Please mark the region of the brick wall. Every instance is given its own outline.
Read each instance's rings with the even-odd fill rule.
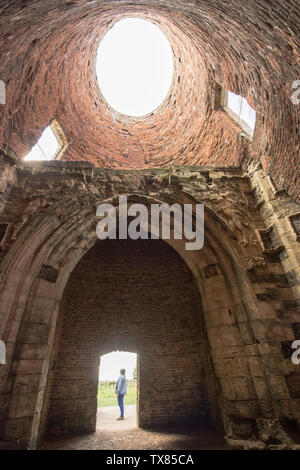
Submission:
[[[278,187],[287,187],[291,196],[299,198],[299,105],[292,105],[292,82],[299,80],[299,10],[297,2],[282,0],[253,0],[249,3],[242,0],[211,0],[194,2],[173,0],[158,0],[119,2],[52,1],[50,7],[47,1],[35,0],[26,3],[13,0],[0,5],[0,39],[3,46],[0,68],[0,76],[7,86],[7,104],[1,108],[0,146],[9,145],[21,159],[36,142],[45,127],[56,117],[70,143],[65,159],[70,160],[90,160],[97,166],[109,168],[123,168],[168,167],[172,165],[240,165],[242,161],[261,161],[265,170],[271,172]],[[128,15],[143,16],[159,24],[167,34],[173,49],[175,66],[174,83],[163,105],[143,119],[132,119],[111,111],[98,89],[94,64],[99,41],[114,22]],[[213,109],[215,82],[244,96],[257,111],[257,127],[252,143],[240,136],[241,130],[223,111]]]
[[[209,418],[210,410],[205,377],[209,372],[205,341],[203,336],[199,295],[195,286],[192,274],[174,250],[161,240],[111,241],[97,243],[78,264],[71,275],[64,294],[58,350],[52,376],[48,385],[53,384],[49,399],[48,432],[57,433],[93,431],[95,424],[96,400],[99,360],[101,355],[114,350],[137,352],[139,356],[139,425],[146,426],[175,422],[181,422]]]

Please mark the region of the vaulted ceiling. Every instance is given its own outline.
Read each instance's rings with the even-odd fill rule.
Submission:
[[[300,198],[299,175],[299,143],[300,105],[292,104],[292,82],[300,79],[300,5],[298,0],[180,0],[105,1],[91,0],[54,0],[47,2],[40,0],[11,0],[0,2],[0,79],[7,84],[7,103],[0,106],[0,146],[8,146],[21,160],[36,142],[45,126],[55,117],[62,127],[70,145],[63,158],[67,160],[88,160],[101,167],[126,169],[178,165],[245,166],[259,161],[272,176],[278,188],[285,187],[293,197]],[[139,16],[159,24],[170,40],[175,58],[175,71],[173,83],[167,98],[157,110],[144,118],[134,119],[116,113],[106,103],[97,84],[95,65],[97,46],[105,33],[116,21],[127,16]],[[215,109],[214,103],[216,83],[245,97],[257,113],[256,131],[252,142],[242,135],[239,128],[222,109]]]

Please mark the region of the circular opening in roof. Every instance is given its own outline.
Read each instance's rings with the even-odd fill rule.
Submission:
[[[173,75],[173,55],[170,43],[160,28],[149,21],[138,18],[126,18],[116,23],[104,36],[98,48],[96,68],[97,77],[100,89],[108,104],[115,110],[123,114],[135,117],[141,117],[155,110],[165,99],[171,86]]]

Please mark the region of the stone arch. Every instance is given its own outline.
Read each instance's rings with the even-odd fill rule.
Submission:
[[[27,233],[21,234],[19,242],[9,252],[6,260],[7,268],[7,275],[3,298],[8,299],[7,293],[14,282],[18,284],[18,296],[12,304],[4,336],[9,338],[10,330],[19,324],[17,341],[13,352],[9,358],[11,367],[15,368],[12,395],[17,402],[20,395],[25,396],[20,391],[20,383],[24,384],[27,369],[35,367],[36,383],[26,395],[29,402],[28,416],[18,416],[18,411],[8,401],[6,411],[7,421],[6,434],[11,437],[14,433],[13,424],[15,419],[23,419],[24,423],[23,433],[31,438],[31,446],[35,446],[39,436],[43,400],[49,371],[52,347],[59,310],[59,303],[69,276],[76,264],[95,242],[95,208],[88,206],[84,211],[71,211],[63,222],[51,216],[36,220],[36,232],[26,240]],[[202,299],[204,316],[213,365],[220,383],[223,421],[226,434],[233,437],[237,434],[233,418],[237,418],[237,428],[242,430],[241,434],[248,438],[254,437],[256,432],[255,423],[258,416],[274,417],[273,404],[267,389],[263,401],[269,404],[267,413],[261,409],[248,365],[247,336],[253,334],[251,323],[251,312],[247,308],[247,304],[252,305],[255,312],[254,292],[249,283],[242,283],[246,278],[245,262],[242,247],[231,239],[230,228],[225,226],[212,211],[207,211],[207,236],[205,249],[192,256],[186,253],[181,240],[170,243],[190,268],[196,278]],[[35,335],[40,338],[42,333],[45,338],[44,350],[41,354],[42,359],[37,359],[34,349]],[[228,354],[227,369],[238,363],[238,376],[233,368],[232,376],[225,376],[223,358],[224,354]],[[222,245],[218,239],[216,227],[222,231]],[[134,194],[132,198],[140,200],[141,196]]]
[[[209,408],[204,375],[208,367],[203,358],[208,348],[202,337],[203,320],[198,290],[192,274],[180,257],[165,242],[157,240],[108,240],[97,242],[75,267],[66,286],[61,307],[62,324],[57,349],[52,391],[49,400],[49,411],[47,411],[46,430],[52,434],[63,434],[94,431],[95,426],[99,357],[109,349],[122,350],[134,350],[139,354],[140,368],[140,402],[138,420],[140,426],[145,427],[178,423],[199,419],[208,416]],[[79,399],[78,406],[64,395],[64,387],[67,382],[67,394],[82,394],[85,398],[83,410]],[[167,398],[175,386],[177,398]],[[75,300],[80,290],[82,296]],[[185,389],[187,382],[191,382],[189,388]],[[199,390],[194,389],[199,382]]]

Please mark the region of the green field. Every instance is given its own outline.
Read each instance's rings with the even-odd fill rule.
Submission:
[[[115,384],[111,384],[103,383],[99,382],[98,389],[98,407],[114,406],[118,406],[117,397],[115,394]],[[131,405],[136,404],[136,391],[137,389],[136,384],[132,384],[131,382],[128,382],[127,387],[127,394],[125,395],[124,402],[125,405]]]

